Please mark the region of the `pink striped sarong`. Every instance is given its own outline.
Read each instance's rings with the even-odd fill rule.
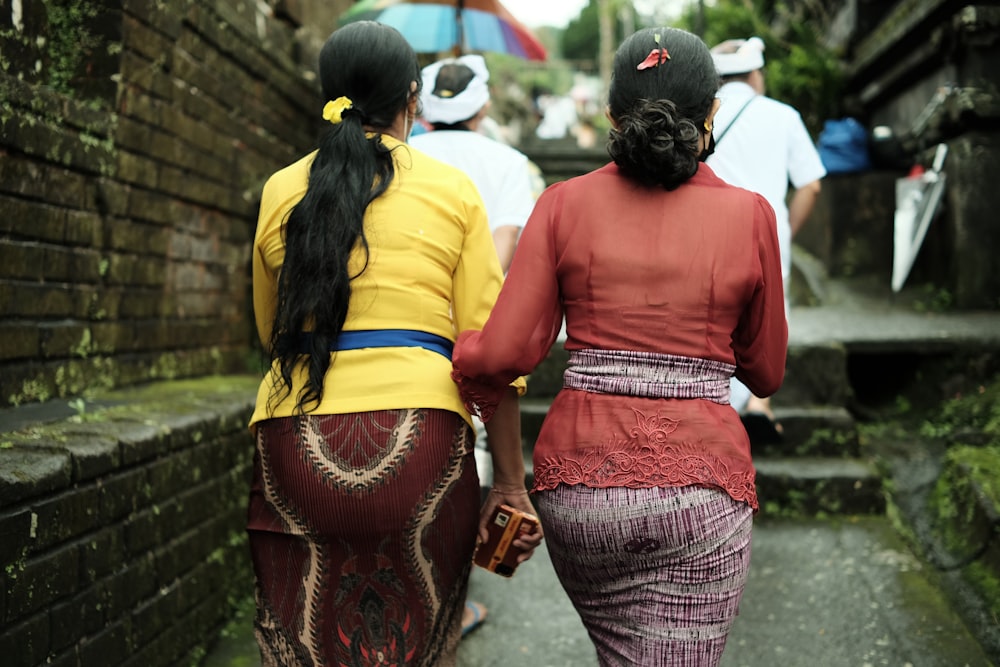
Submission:
[[[557,574],[594,643],[601,666],[711,667],[718,665],[744,589],[750,565],[752,510],[746,503],[735,501],[723,491],[693,486],[657,488],[592,488],[580,485],[562,486],[535,494],[534,501],[544,527],[547,547]]]

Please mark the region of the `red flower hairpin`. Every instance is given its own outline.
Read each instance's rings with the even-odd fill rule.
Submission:
[[[658,46],[652,50],[646,58],[637,66],[637,70],[643,70],[656,67],[671,58],[666,48]],[[654,41],[659,45],[660,43],[660,34],[654,34]]]

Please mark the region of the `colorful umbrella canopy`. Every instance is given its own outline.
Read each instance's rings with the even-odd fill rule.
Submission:
[[[546,60],[546,50],[529,29],[522,24],[497,0],[366,0],[362,0],[341,16],[340,25],[359,20],[374,20],[396,28],[411,44],[415,51],[422,53],[439,53],[449,51],[459,54],[468,51],[484,51],[504,53],[531,60]]]

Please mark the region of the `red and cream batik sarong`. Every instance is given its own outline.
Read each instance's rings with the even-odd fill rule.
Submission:
[[[459,415],[445,410],[405,409],[350,414],[271,419],[258,424],[256,457],[248,513],[248,532],[256,580],[257,612],[255,627],[264,667],[317,667],[385,665],[425,666],[454,665],[478,519],[479,489],[473,455],[473,431]]]

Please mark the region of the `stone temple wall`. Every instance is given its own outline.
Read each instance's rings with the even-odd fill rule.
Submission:
[[[6,667],[100,665],[195,665],[251,587],[244,527],[253,442],[246,428],[260,369],[251,319],[249,261],[259,193],[268,174],[311,150],[321,120],[312,64],[300,65],[300,2],[254,2],[247,0],[0,0],[0,569],[0,663]]]
[[[942,205],[928,232],[912,271],[910,283],[932,285],[951,294],[952,305],[961,309],[1000,309],[1000,275],[993,266],[1000,247],[1000,228],[995,221],[1000,195],[995,185],[1000,174],[1000,84],[996,73],[1000,67],[1000,8],[993,3],[971,3],[960,0],[899,0],[894,3],[874,3],[882,7],[877,20],[859,25],[846,74],[845,107],[857,109],[868,127],[890,127],[896,140],[886,150],[898,164],[880,172],[836,176],[825,179],[823,196],[814,218],[797,241],[819,256],[834,275],[872,274],[889,281],[891,273],[895,179],[904,177],[912,164],[931,165],[937,143],[949,147],[943,170],[947,180]]]
[[[253,401],[256,378],[231,376],[167,381],[107,393],[71,417],[32,423],[0,433],[0,652],[3,667],[82,666],[165,667],[169,665],[195,665],[232,616],[236,606],[253,592],[244,528],[253,444],[246,427]]]
[[[111,0],[63,0],[32,3],[0,1],[0,256],[0,406],[19,405],[153,380],[246,371],[256,343],[249,316],[249,255],[260,188],[268,174],[309,150],[315,139],[318,97],[308,72],[296,63],[295,25],[250,0],[161,0],[154,2]]]

